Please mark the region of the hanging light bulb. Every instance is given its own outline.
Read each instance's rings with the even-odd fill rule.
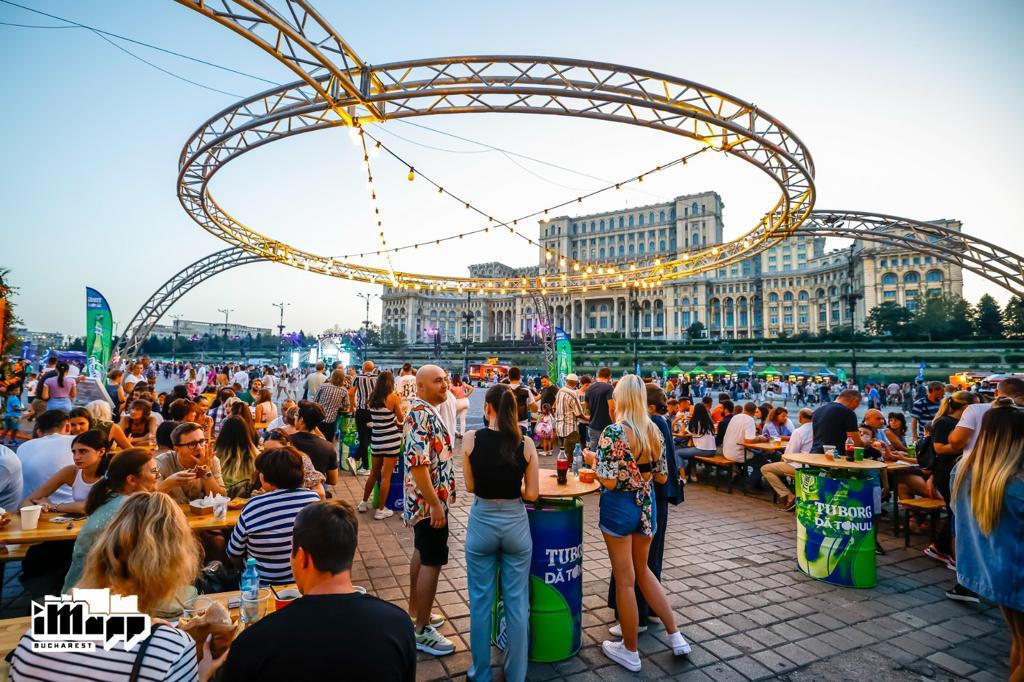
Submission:
[[[414,170],[411,166],[408,173],[407,178],[410,182],[415,180],[415,172]]]
[[[360,146],[360,137],[361,131],[358,126],[353,126],[349,128],[349,133],[350,139],[355,146]]]

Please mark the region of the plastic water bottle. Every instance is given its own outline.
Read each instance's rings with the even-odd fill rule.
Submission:
[[[579,471],[583,467],[582,450],[580,444],[578,442],[575,446],[572,464],[572,473],[578,477]]]
[[[245,568],[240,579],[240,589],[243,596],[254,598],[257,596],[259,588],[259,575],[256,564],[256,559],[251,557],[247,559]]]

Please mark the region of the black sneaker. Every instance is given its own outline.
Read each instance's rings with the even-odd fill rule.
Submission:
[[[946,592],[946,597],[952,600],[970,603],[979,603],[980,600],[977,594],[958,583],[952,588],[952,589]]]

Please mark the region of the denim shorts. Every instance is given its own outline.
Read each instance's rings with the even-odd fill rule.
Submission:
[[[602,489],[600,494],[599,527],[603,533],[616,537],[624,537],[641,532],[642,507],[636,503],[636,493],[631,491]],[[656,530],[655,512],[652,499],[652,535]]]

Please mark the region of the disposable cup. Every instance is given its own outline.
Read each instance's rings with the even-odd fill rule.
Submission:
[[[292,588],[283,589],[277,590],[275,601],[275,610],[279,610],[290,604],[301,596],[301,594],[298,589]]]
[[[22,530],[33,530],[37,528],[42,508],[40,505],[29,505],[20,509]]]

